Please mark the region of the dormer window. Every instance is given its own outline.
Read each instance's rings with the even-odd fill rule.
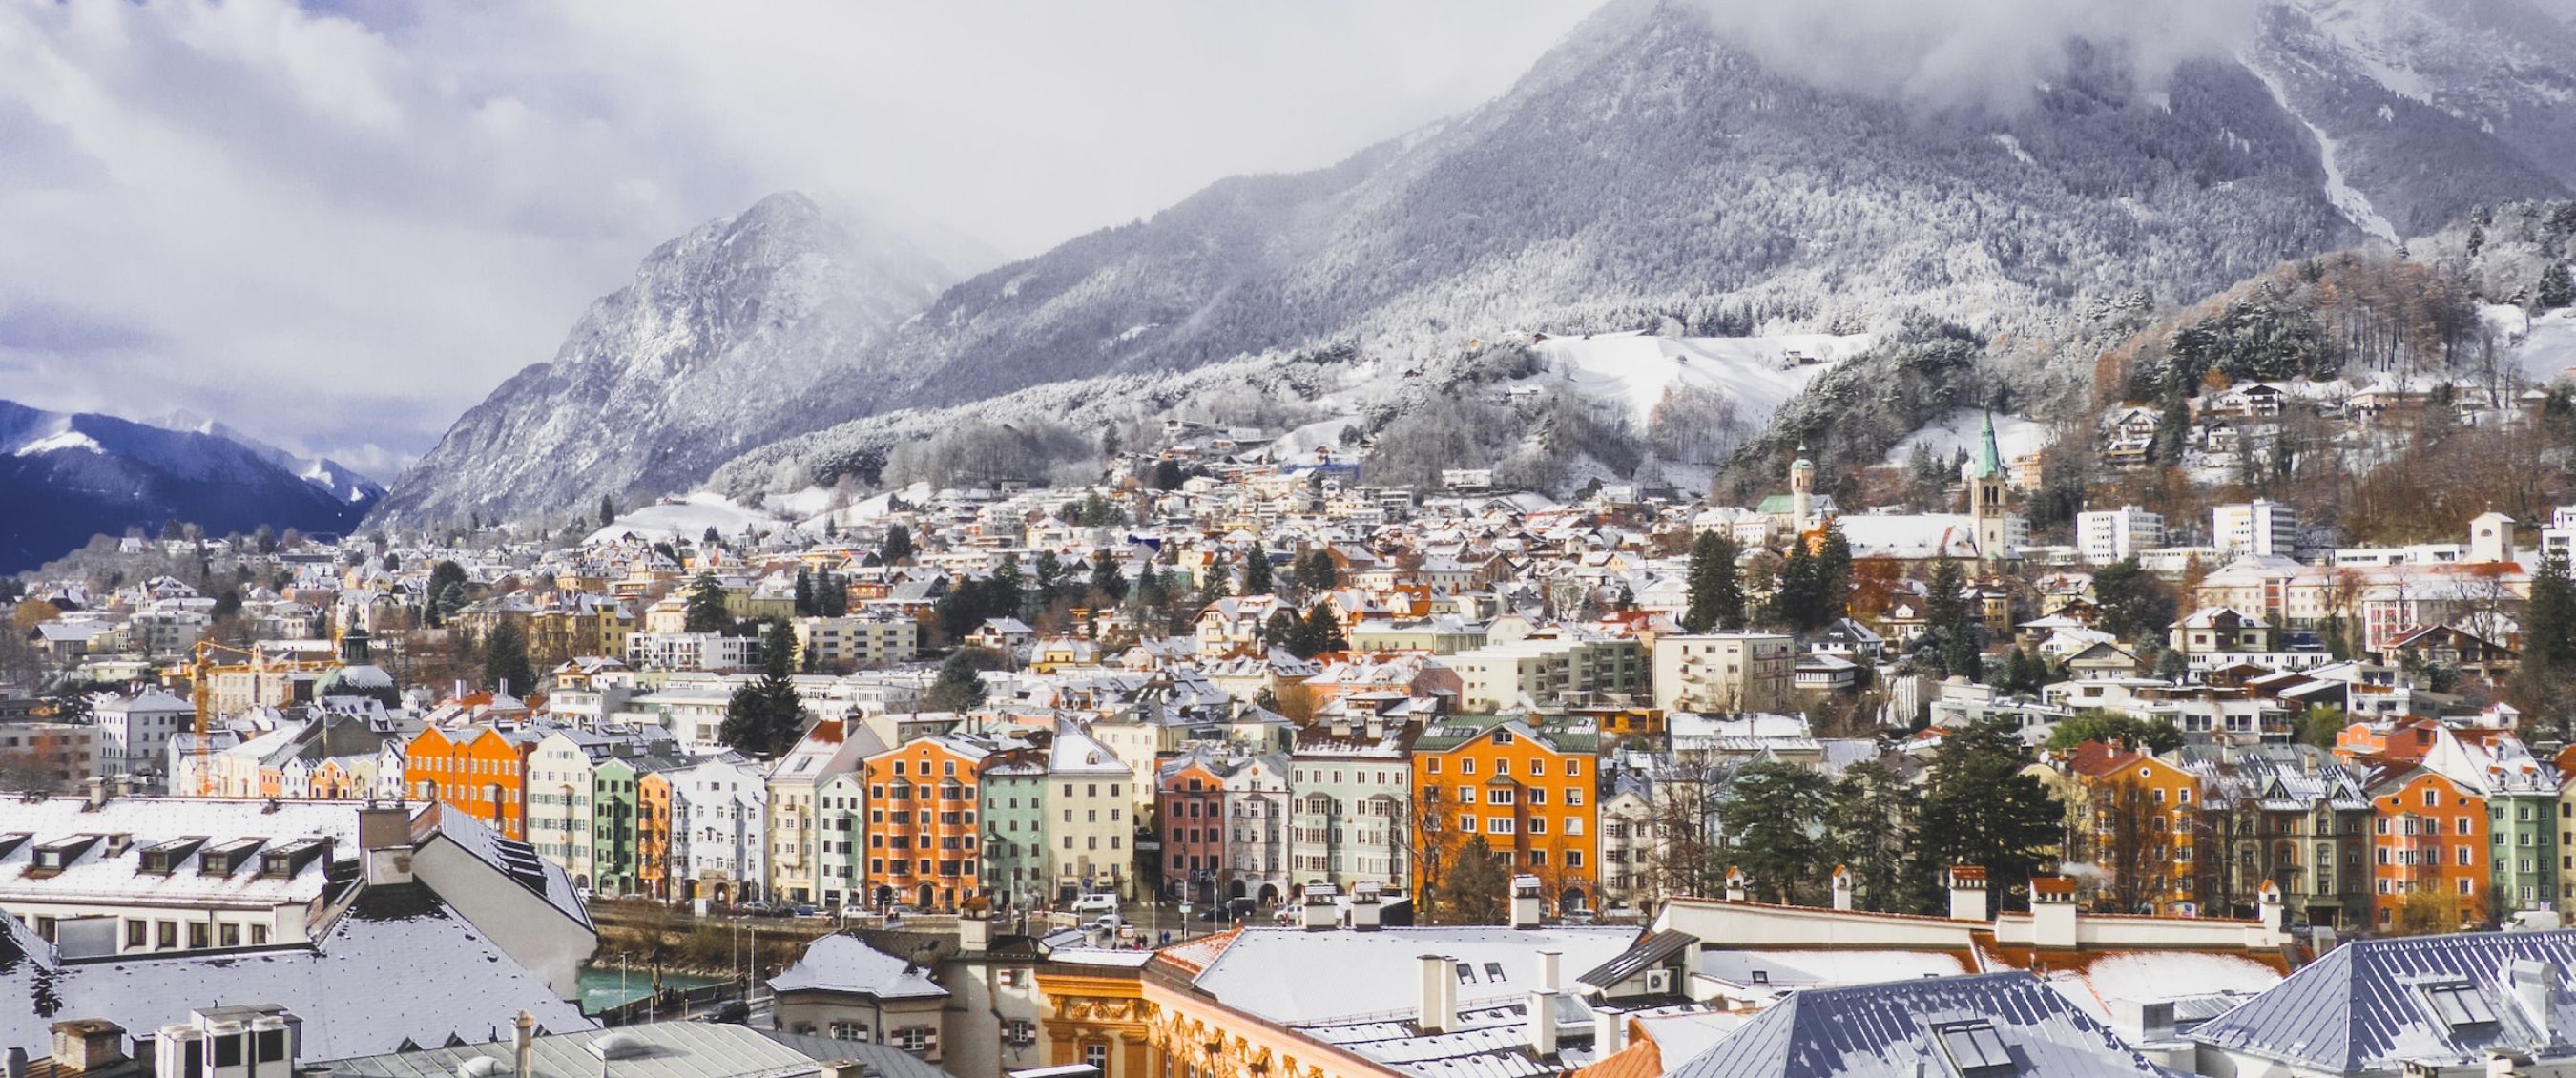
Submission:
[[[2470,982],[2463,980],[2425,983],[2420,988],[2432,1014],[2448,1028],[2457,1029],[2468,1026],[2492,1024],[2498,1022],[2498,1016],[2488,1001]]]

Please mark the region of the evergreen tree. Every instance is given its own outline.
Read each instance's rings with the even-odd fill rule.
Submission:
[[[2100,626],[2103,630],[2123,639],[2161,634],[2175,618],[2177,603],[2161,580],[2145,570],[2134,556],[2098,569],[2094,573],[2095,598],[2101,612]]]
[[[684,630],[691,633],[721,633],[730,626],[731,620],[726,608],[724,589],[712,572],[702,572],[693,582],[686,598]]]
[[[1333,590],[1337,585],[1336,567],[1329,553],[1321,548],[1311,551],[1298,560],[1296,576],[1299,587],[1310,595],[1318,595]]]
[[[1823,864],[1822,830],[1831,787],[1822,774],[1791,763],[1767,760],[1747,765],[1735,774],[1723,809],[1734,863],[1748,874],[1755,895],[1764,902],[1800,904],[1813,902],[1828,866]]]
[[[2049,789],[2024,771],[2033,758],[2009,722],[1989,721],[1951,731],[1934,754],[1926,781],[1920,817],[1917,876],[1928,887],[1950,865],[1982,866],[1988,874],[1989,894],[2001,897],[2026,891],[2029,879],[2055,856],[2063,838],[2064,814]]]
[[[897,523],[890,526],[880,547],[879,560],[881,565],[891,566],[902,564],[914,556],[915,549],[910,530],[905,524]]]
[[[971,710],[983,702],[987,691],[979,675],[982,670],[998,668],[1002,658],[992,652],[978,648],[960,648],[950,654],[942,664],[924,699],[924,706],[934,711],[950,712]]]
[[[617,510],[613,496],[603,495],[598,506],[597,515],[599,526],[604,528],[614,523],[617,518]]]
[[[523,697],[534,691],[536,679],[529,656],[527,639],[523,630],[514,622],[504,619],[497,623],[483,641],[483,671],[485,684],[496,691]]]
[[[1743,595],[1737,562],[1738,552],[1733,540],[1721,532],[1709,531],[1694,539],[1687,577],[1687,604],[1681,621],[1685,631],[1703,634],[1715,630],[1741,628],[1743,623]]]
[[[1090,584],[1092,590],[1106,597],[1113,603],[1123,601],[1129,590],[1129,581],[1116,560],[1106,548],[1095,552],[1090,564]]]
[[[1177,463],[1168,458],[1158,461],[1153,470],[1152,483],[1156,490],[1167,491],[1177,490],[1184,482],[1185,476]]]
[[[1349,646],[1331,602],[1323,601],[1315,604],[1304,620],[1302,642],[1307,649],[1299,654],[1302,659],[1329,652],[1346,651]]]
[[[2533,295],[2538,306],[2544,309],[2558,309],[2576,305],[2576,277],[2572,277],[2567,264],[2553,261],[2543,271]]]
[[[1257,544],[1245,557],[1243,594],[1247,596],[1274,593],[1272,569],[1264,546]]]
[[[1482,834],[1471,836],[1457,852],[1448,871],[1436,882],[1428,883],[1439,923],[1465,925],[1504,924],[1511,868],[1505,855],[1494,850]]]
[[[1963,594],[1966,585],[1963,571],[1956,561],[1946,560],[1936,562],[1926,583],[1925,616],[1926,649],[1939,669],[1947,675],[1980,679],[1983,675],[1980,659],[1979,629]]]
[[[453,561],[443,560],[433,566],[424,591],[424,624],[431,627],[443,626],[445,617],[456,608],[445,603],[451,588],[461,597],[468,577],[462,567]]]
[[[2521,663],[2549,672],[2576,672],[2576,582],[2572,582],[2566,558],[2552,554],[2544,559],[2532,579],[2524,617]]]
[[[792,630],[783,621],[772,620],[762,632],[763,676],[737,688],[729,702],[726,717],[718,732],[719,740],[728,747],[762,757],[774,756],[792,748],[804,733],[805,711],[790,679],[798,650]]]
[[[2162,410],[2150,444],[2149,455],[2155,462],[2170,465],[2181,463],[2184,448],[2190,443],[2192,427],[2186,389],[2170,388],[2166,393]]]
[[[1815,626],[1819,628],[1847,616],[1852,583],[1853,559],[1850,543],[1837,522],[1830,521],[1826,524],[1822,541],[1817,551],[1814,578],[1818,618]]]
[[[1776,584],[1766,608],[1766,620],[1770,623],[1802,634],[1820,625],[1821,599],[1817,563],[1804,538],[1792,542],[1786,557],[1782,559]]]
[[[796,615],[800,617],[811,617],[816,615],[817,608],[813,577],[809,568],[800,567],[795,578],[793,608]]]
[[[1263,641],[1267,646],[1287,650],[1293,653],[1312,653],[1303,651],[1307,646],[1307,629],[1305,620],[1300,618],[1291,609],[1281,606],[1265,621],[1262,636]]]
[[[847,615],[848,601],[847,582],[836,573],[826,570],[818,574],[816,603],[819,616],[838,619]]]
[[[1867,761],[1847,767],[1832,789],[1825,813],[1825,856],[1852,872],[1855,908],[1886,913],[1930,913],[1929,889],[1917,883],[1907,869],[1914,859],[1915,827],[1919,809],[1918,790],[1887,764],[1878,761]]]

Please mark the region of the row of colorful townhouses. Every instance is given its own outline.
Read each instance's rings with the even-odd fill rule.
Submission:
[[[2068,798],[2071,861],[2091,862],[2111,883],[2100,884],[2104,897],[2134,913],[2223,915],[2251,904],[2264,882],[2277,883],[2294,920],[2349,929],[2448,929],[2576,902],[2576,749],[2538,758],[2513,733],[2510,714],[2497,713],[2478,723],[2447,724],[2425,719],[2356,724],[2344,731],[2333,749],[2287,744],[2234,748],[2195,746],[2160,754],[2089,743],[2055,764],[2054,776],[2081,789]]]

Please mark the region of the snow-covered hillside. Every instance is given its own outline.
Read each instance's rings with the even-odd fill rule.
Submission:
[[[787,526],[787,521],[768,513],[746,507],[721,495],[702,491],[640,507],[621,514],[614,522],[591,533],[584,542],[607,542],[629,537],[649,541],[681,539],[696,541],[711,527],[726,538],[738,537],[747,529],[766,532]]]
[[[1513,384],[1530,389],[1576,391],[1592,398],[1620,403],[1642,427],[1676,386],[1709,391],[1735,403],[1740,419],[1758,427],[1832,364],[1866,351],[1875,339],[1872,335],[1789,335],[1766,337],[1672,337],[1639,332],[1543,338],[1532,347],[1550,366],[1545,373]]]
[[[2508,328],[2512,335],[2511,355],[2521,370],[2536,383],[2546,384],[2576,378],[2570,371],[2576,371],[2576,308],[2555,310],[2530,320],[2526,331],[2522,326],[2522,315],[2516,308],[2490,309],[2490,320]]]
[[[440,444],[400,479],[383,505],[386,519],[414,524],[479,511],[489,516],[585,509],[602,495],[658,494],[687,487],[728,457],[778,437],[811,429],[822,421],[790,402],[830,373],[859,361],[864,351],[953,280],[945,264],[889,230],[863,219],[826,211],[802,194],[783,193],[681,236],[646,256],[630,285],[596,302],[573,328],[553,361],[524,369],[459,420]]]
[[[1911,462],[1918,446],[1924,447],[1936,461],[1948,462],[1964,451],[1973,457],[1980,439],[1985,412],[1960,408],[1900,442],[1888,452],[1885,463],[1900,466]],[[2055,441],[2055,432],[2044,424],[2019,415],[1997,414],[1994,418],[1999,452],[2006,461],[2044,450]]]

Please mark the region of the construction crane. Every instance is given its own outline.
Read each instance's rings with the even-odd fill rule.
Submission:
[[[210,745],[212,724],[211,678],[218,673],[249,672],[255,675],[277,672],[294,672],[329,669],[334,663],[309,660],[273,660],[258,647],[244,648],[201,639],[194,645],[190,670],[194,740],[192,747],[196,774],[196,796],[213,796],[213,780],[210,768]],[[249,662],[217,666],[212,660],[217,650],[248,658]]]

